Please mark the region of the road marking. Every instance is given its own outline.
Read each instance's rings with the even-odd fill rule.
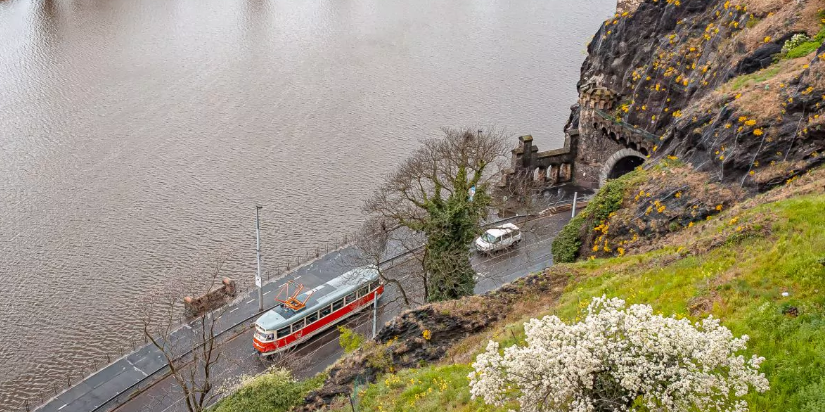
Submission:
[[[147,373],[140,369],[127,359],[126,358],[126,362],[130,364],[134,369],[142,374],[143,374],[144,377],[148,377]]]
[[[254,302],[254,299],[252,299],[248,301],[245,303],[248,304]]]
[[[237,310],[238,308],[237,307],[233,309],[228,312],[231,313]]]
[[[272,292],[271,289],[270,291],[264,292],[263,295],[266,295]]]
[[[58,408],[58,410],[61,410],[69,404],[64,404],[64,405]]]
[[[180,398],[164,409],[163,410],[162,412],[165,412],[171,408],[172,408],[177,404],[185,399],[186,398]]]
[[[302,276],[300,275],[297,276],[293,279],[296,280],[300,278]]]

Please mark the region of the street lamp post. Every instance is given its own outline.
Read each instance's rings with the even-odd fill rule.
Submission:
[[[572,211],[571,218],[574,218],[576,214],[577,198],[577,192],[574,192],[574,196],[572,206]]]
[[[257,271],[255,279],[255,283],[258,289],[259,311],[263,311],[262,289],[261,266],[260,239],[260,234],[259,211],[263,206],[256,206],[256,244],[257,266]]]
[[[373,340],[375,338],[377,330],[377,307],[378,297],[377,292],[376,290],[373,306],[373,319],[372,336]]]

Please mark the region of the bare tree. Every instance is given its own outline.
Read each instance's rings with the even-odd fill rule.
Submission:
[[[165,293],[156,297],[145,304],[142,318],[144,335],[161,353],[172,376],[183,394],[183,402],[188,412],[200,412],[205,410],[219,395],[215,369],[222,358],[219,344],[217,340],[217,324],[224,312],[225,306],[209,311],[199,313],[181,325],[182,304],[185,294],[181,287],[169,286]],[[216,260],[212,269],[205,280],[205,292],[214,292],[221,283],[221,269],[225,259],[221,258]],[[204,285],[204,276],[195,276],[192,283],[200,282]]]
[[[395,299],[407,307],[426,302],[426,295],[422,294],[420,286],[426,279],[421,271],[422,246],[424,239],[421,234],[414,233],[404,227],[392,226],[394,223],[380,216],[371,216],[362,226],[356,236],[354,244],[360,252],[358,265],[370,265],[377,268],[380,279],[386,284],[391,285],[399,292]]]
[[[420,148],[393,173],[365,205],[364,212],[386,225],[403,227],[414,233],[421,233],[427,238],[422,253],[422,286],[427,301],[453,299],[473,293],[475,273],[469,260],[469,246],[480,230],[479,223],[488,215],[488,207],[491,203],[490,188],[497,177],[496,161],[502,159],[506,149],[506,136],[500,132],[450,129],[445,129],[443,138],[425,140]]]

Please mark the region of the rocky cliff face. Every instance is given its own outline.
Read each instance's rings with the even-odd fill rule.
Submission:
[[[765,190],[825,161],[825,114],[823,110],[825,95],[825,49],[821,44],[825,34],[825,0],[645,0],[632,11],[622,11],[603,24],[588,47],[589,55],[583,66],[579,88],[583,97],[587,90],[609,90],[614,100],[610,112],[615,121],[657,137],[659,142],[652,147],[651,158],[677,157],[708,176],[709,180],[755,192]],[[576,105],[571,119],[579,119],[582,108]]]
[[[825,162],[825,44],[825,0],[645,0],[632,12],[621,12],[604,24],[591,42],[579,85],[581,103],[574,108],[568,130],[575,129],[591,139],[579,139],[610,146],[605,154],[627,146],[649,157],[645,170],[609,185],[598,204],[611,206],[588,214],[579,224],[579,258],[615,256],[641,249],[663,235],[694,226],[753,195],[789,181]],[[576,161],[606,169],[598,148],[580,148]],[[607,125],[594,115],[601,108],[606,110],[598,115],[611,117]]]

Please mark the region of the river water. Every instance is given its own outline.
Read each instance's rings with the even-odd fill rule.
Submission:
[[[0,348],[0,410],[15,410],[25,401],[80,377],[140,336],[137,309],[144,298],[161,292],[169,282],[186,282],[193,274],[205,272],[217,256],[227,257],[224,273],[250,285],[255,268],[254,204],[262,204],[262,250],[265,268],[272,271],[358,228],[361,204],[386,173],[408,155],[422,138],[438,136],[440,126],[498,126],[515,135],[531,133],[542,150],[560,145],[587,40],[616,7],[613,0],[0,0]]]

